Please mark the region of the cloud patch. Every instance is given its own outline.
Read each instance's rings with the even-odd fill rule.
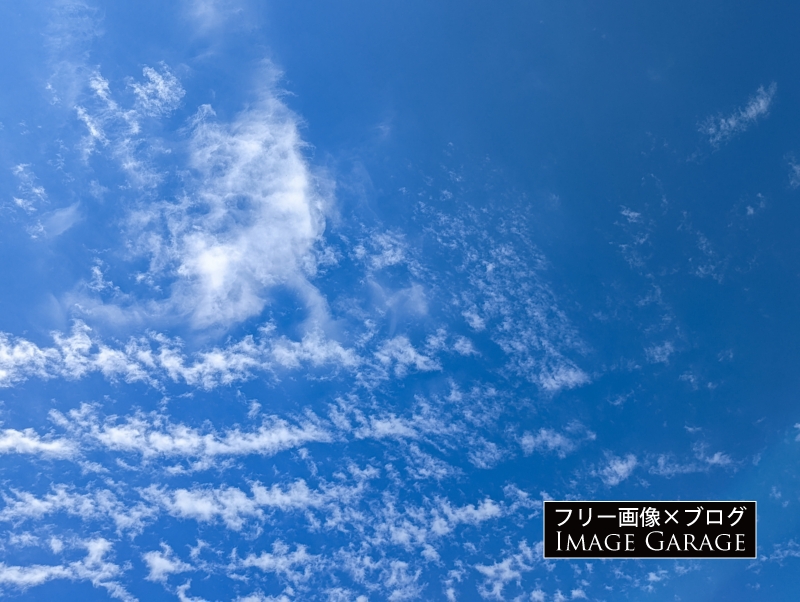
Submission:
[[[745,105],[737,109],[732,113],[726,116],[720,115],[709,117],[699,125],[699,131],[708,138],[710,144],[714,147],[718,147],[732,138],[745,131],[760,120],[768,115],[777,90],[777,84],[773,82],[765,88],[761,86]]]
[[[170,301],[160,309],[189,317],[194,327],[229,326],[260,313],[267,302],[268,289],[284,284],[297,291],[312,306],[319,309],[319,297],[306,280],[316,269],[314,246],[320,240],[325,227],[324,212],[325,201],[303,155],[304,144],[299,133],[297,119],[275,94],[271,85],[262,90],[260,99],[228,123],[219,121],[210,105],[203,105],[192,120],[188,161],[191,177],[184,193],[176,201],[142,206],[130,216],[129,226],[134,238],[135,252],[151,259],[147,277],[153,281],[166,279],[171,289]]]

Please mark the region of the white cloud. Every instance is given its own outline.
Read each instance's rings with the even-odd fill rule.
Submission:
[[[18,164],[12,168],[12,173],[18,178],[18,190],[19,196],[12,197],[14,204],[27,213],[33,213],[40,209],[44,204],[48,202],[47,195],[44,187],[38,183],[38,179],[29,164]]]
[[[371,417],[364,419],[362,426],[355,431],[356,438],[368,438],[381,439],[385,438],[408,439],[414,439],[420,436],[413,423],[403,418],[399,418],[393,414],[389,414],[381,417]]]
[[[361,362],[361,358],[351,349],[346,349],[338,342],[325,338],[324,334],[318,329],[314,329],[304,335],[301,341],[292,341],[284,337],[276,340],[271,350],[271,356],[275,363],[287,368],[298,368],[304,363],[314,366],[318,366],[326,364],[332,364],[352,369],[357,367]]]
[[[428,479],[434,479],[438,481],[458,475],[461,471],[442,460],[434,457],[422,451],[417,445],[412,443],[409,447],[409,454],[406,460],[409,465],[407,469],[410,477],[417,480]]]
[[[56,566],[34,565],[24,567],[20,566],[8,566],[0,562],[0,585],[13,585],[21,589],[25,589],[32,586],[39,585],[53,579],[66,578],[72,578],[72,572],[66,567],[58,565]]]
[[[75,109],[78,119],[84,123],[87,133],[81,144],[84,159],[88,161],[91,156],[100,149],[105,149],[125,173],[130,183],[139,188],[151,188],[160,182],[163,175],[150,165],[150,156],[157,145],[143,143],[141,120],[142,115],[135,109],[125,109],[114,99],[110,83],[99,71],[95,71],[88,79],[89,96],[84,96],[81,104],[76,104]]]
[[[448,500],[440,500],[439,507],[433,514],[434,518],[431,527],[432,531],[438,535],[443,535],[451,531],[460,524],[467,524],[476,526],[483,522],[500,517],[505,513],[502,506],[487,497],[477,506],[470,504],[460,507],[453,507]]]
[[[285,595],[281,595],[277,597],[271,596],[266,596],[260,592],[259,592],[242,597],[237,597],[234,602],[293,602]],[[367,602],[365,598],[363,602]]]
[[[404,600],[419,599],[423,588],[418,583],[421,572],[419,569],[412,573],[409,569],[409,564],[402,561],[396,560],[390,562],[388,568],[384,570],[382,574],[384,587],[391,592],[387,599],[391,602],[398,600]]]
[[[706,451],[705,445],[699,443],[694,446],[694,451],[697,458],[699,460],[709,467],[723,467],[732,465],[733,461],[728,454],[718,451],[710,455]]]
[[[187,593],[191,585],[191,580],[188,581],[175,589],[178,596],[179,602],[210,602],[203,598],[189,596]]]
[[[445,300],[446,305],[454,302],[458,313],[475,332],[486,331],[505,354],[507,371],[537,385],[544,392],[551,395],[563,390],[579,387],[589,382],[592,378],[569,356],[574,353],[583,354],[584,346],[542,276],[548,263],[523,233],[521,225],[496,234],[486,227],[486,216],[480,211],[465,204],[456,216],[445,214],[432,209],[423,212],[427,222],[424,227],[431,230],[450,258],[458,266],[456,281],[436,283],[456,291],[452,301]],[[525,219],[517,215],[510,219]]]
[[[771,554],[759,555],[759,560],[764,561],[769,561],[783,563],[788,558],[800,558],[800,546],[793,538],[784,544],[780,543],[773,544],[773,550]]]
[[[49,364],[55,360],[61,359],[56,349],[43,350],[27,340],[14,338],[5,333],[0,333],[0,386],[8,386],[34,375],[45,378],[50,375]]]
[[[542,428],[535,434],[527,432],[521,438],[520,443],[525,454],[529,455],[535,451],[550,452],[555,452],[560,458],[564,458],[568,454],[575,449],[576,445],[574,441],[568,437],[551,429]]]
[[[163,543],[161,545],[162,551],[152,551],[144,553],[142,557],[148,566],[149,572],[145,579],[152,581],[165,582],[170,575],[184,572],[191,571],[193,567],[186,563],[175,557],[171,548],[167,545]]]
[[[262,571],[274,573],[294,583],[306,580],[311,576],[314,566],[320,557],[308,553],[304,545],[296,545],[293,552],[289,552],[289,546],[280,541],[275,541],[272,546],[272,552],[263,552],[258,556],[251,554],[239,561],[238,565],[245,568],[257,568]]]
[[[563,359],[559,362],[555,363],[548,363],[541,371],[535,380],[545,391],[552,392],[556,392],[562,389],[569,389],[581,386],[590,382],[589,376],[582,370],[567,360]]]
[[[360,496],[363,490],[363,484],[352,487],[326,485],[318,489],[310,489],[304,480],[299,479],[286,486],[275,484],[268,488],[258,483],[251,484],[250,495],[236,487],[224,486],[216,488],[196,486],[190,489],[180,488],[171,490],[153,485],[140,491],[143,498],[167,511],[172,516],[204,522],[222,520],[230,530],[240,531],[248,520],[262,522],[265,518],[265,512],[273,510],[289,511],[302,511],[310,509],[326,509],[335,513],[339,503],[344,503]]]
[[[3,429],[0,433],[0,454],[9,453],[15,453],[37,455],[53,458],[69,458],[74,456],[78,450],[75,443],[67,439],[59,439],[50,437],[42,438],[32,429],[28,428],[21,431],[14,429]]]
[[[55,210],[43,216],[42,226],[45,235],[51,237],[59,236],[71,228],[83,219],[80,209],[80,204],[77,202],[66,207]]]
[[[406,336],[397,336],[384,342],[374,354],[377,359],[384,368],[390,369],[393,364],[395,376],[402,379],[407,373],[410,367],[422,372],[441,370],[439,363],[435,360],[418,352],[412,345]]]
[[[694,462],[682,464],[674,460],[672,455],[668,454],[660,454],[657,458],[655,464],[648,469],[650,473],[665,477],[670,478],[676,475],[693,473],[703,471],[703,467]]]
[[[177,107],[185,92],[177,78],[171,73],[167,66],[162,64],[162,69],[160,73],[151,67],[144,67],[143,74],[147,81],[143,83],[132,83],[131,86],[136,97],[136,108],[140,114],[151,116],[158,116],[170,114]]]
[[[660,345],[654,345],[645,349],[645,354],[649,362],[654,363],[669,363],[669,358],[674,352],[674,346],[669,340]]]
[[[620,212],[627,220],[630,223],[638,223],[641,219],[641,212],[636,212],[628,208],[623,206]]]
[[[376,272],[395,265],[408,264],[412,272],[416,272],[418,268],[417,262],[410,256],[403,232],[387,231],[373,233],[369,238],[356,246],[353,251],[355,258],[364,263],[369,272]]]
[[[453,346],[454,351],[464,356],[476,355],[480,355],[475,348],[471,341],[465,337],[459,335],[456,340]]]
[[[480,331],[484,330],[486,326],[485,320],[478,315],[475,310],[467,310],[461,313],[468,324],[473,330]]]
[[[235,18],[241,16],[246,5],[236,0],[184,0],[188,15],[194,23],[197,28],[198,33],[206,34],[220,29],[225,25],[229,25]]]
[[[498,600],[504,600],[503,591],[506,585],[512,581],[520,583],[523,573],[531,570],[542,554],[541,542],[532,548],[523,540],[518,547],[518,551],[507,556],[501,562],[496,562],[491,565],[476,564],[474,568],[484,577],[485,581],[479,585],[478,591],[483,598]]]
[[[142,491],[142,495],[148,500],[161,506],[173,516],[191,519],[201,522],[211,522],[221,518],[231,530],[241,530],[246,520],[250,518],[263,518],[263,512],[256,501],[240,489],[233,487],[212,488],[178,489],[169,491],[152,486]]]
[[[129,251],[149,258],[149,268],[140,280],[167,287],[170,293],[166,301],[126,301],[130,307],[94,307],[95,314],[144,315],[188,318],[197,328],[232,325],[261,312],[273,286],[288,286],[302,299],[314,323],[324,323],[328,317],[325,300],[307,279],[316,271],[316,247],[324,229],[324,195],[306,163],[295,115],[280,101],[276,87],[277,73],[267,65],[262,70],[260,99],[228,123],[217,122],[211,106],[203,105],[191,122],[183,180],[185,187],[176,200],[154,203],[149,199],[128,215]],[[165,176],[150,166],[152,157],[163,145],[144,136],[142,118],[163,116],[174,110],[186,93],[178,80],[163,63],[159,69],[143,68],[144,81],[129,83],[137,102],[127,110],[114,99],[110,83],[97,72],[89,78],[90,96],[75,110],[87,129],[84,147],[87,158],[99,147],[107,147],[134,185],[142,189],[157,185]]]
[[[612,456],[609,457],[608,462],[605,467],[600,470],[599,475],[606,486],[615,486],[627,479],[631,475],[638,464],[636,456],[632,454],[628,454],[623,458]]]
[[[31,533],[27,532],[19,532],[17,533],[11,532],[8,537],[8,542],[10,545],[23,547],[32,546],[39,546],[39,538]]]
[[[505,456],[505,452],[495,443],[483,437],[472,437],[470,443],[471,445],[467,457],[471,464],[481,469],[490,469],[495,467]]]
[[[275,73],[265,70],[264,78],[271,81],[261,90],[261,98],[229,123],[217,122],[211,106],[203,105],[193,120],[189,151],[190,173],[185,194],[174,202],[146,205],[130,216],[130,228],[136,235],[135,247],[138,253],[150,257],[149,277],[171,279],[171,299],[161,310],[188,316],[196,327],[228,326],[260,313],[267,301],[268,290],[279,284],[293,288],[319,320],[324,320],[327,310],[318,293],[306,280],[315,270],[314,246],[320,239],[325,226],[323,211],[325,202],[306,163],[296,118],[274,93]]]
[[[745,106],[739,108],[730,115],[709,117],[699,127],[701,133],[708,136],[710,144],[716,147],[748,129],[752,125],[763,117],[767,116],[778,86],[773,82],[766,89],[761,85]]]
[[[800,163],[798,163],[794,157],[790,157],[788,161],[789,171],[789,183],[792,189],[796,189],[800,187]]]

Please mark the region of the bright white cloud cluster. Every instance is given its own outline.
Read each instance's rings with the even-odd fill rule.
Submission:
[[[306,278],[316,270],[313,249],[324,231],[324,199],[306,163],[296,118],[268,87],[261,91],[260,100],[229,123],[218,123],[210,106],[204,105],[193,118],[188,160],[192,176],[183,195],[174,201],[143,207],[130,217],[132,232],[137,232],[137,251],[151,258],[149,278],[165,277],[172,282],[171,310],[189,316],[196,327],[227,326],[260,313],[266,302],[269,288],[282,284],[295,289],[312,309],[322,312],[316,319],[324,319],[324,307],[318,305],[318,295]]]
[[[147,140],[153,134],[145,119],[162,117],[174,112],[186,94],[180,82],[164,63],[158,69],[143,67],[143,81],[127,84],[136,101],[126,109],[110,82],[97,71],[89,78],[89,94],[74,108],[87,133],[82,144],[86,159],[101,149],[115,160],[133,186],[146,193],[126,221],[131,253],[149,258],[149,268],[138,280],[169,289],[169,298],[158,302],[127,298],[118,310],[167,316],[188,318],[196,328],[219,326],[225,328],[262,312],[273,286],[287,286],[305,303],[315,323],[324,323],[328,317],[324,299],[307,280],[316,271],[316,249],[325,227],[326,185],[313,175],[303,154],[305,145],[298,132],[298,119],[279,98],[276,86],[277,75],[269,65],[262,69],[258,100],[228,123],[218,120],[210,105],[202,105],[181,133],[182,141]],[[156,167],[159,155],[174,155],[183,185],[181,190],[167,195],[169,200],[154,203],[151,193],[170,173]]]
[[[171,548],[167,544],[162,544],[162,550],[147,552],[141,556],[148,566],[149,572],[146,578],[151,581],[165,582],[170,575],[184,572],[192,570],[192,566],[176,558]]]
[[[77,450],[74,441],[64,438],[42,437],[32,429],[28,428],[23,430],[7,429],[0,430],[0,454],[14,453],[38,455],[53,458],[66,458],[74,456]]]
[[[239,561],[239,565],[243,568],[256,568],[261,571],[275,573],[294,583],[307,580],[311,577],[313,570],[318,563],[319,557],[308,553],[305,546],[297,546],[295,550],[290,553],[289,546],[280,541],[275,541],[272,546],[272,552],[263,552],[258,556],[251,554]]]

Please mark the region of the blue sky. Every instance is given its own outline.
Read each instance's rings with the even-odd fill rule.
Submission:
[[[800,419],[797,408],[799,341],[800,93],[795,36],[799,8],[789,3],[657,2],[249,2],[242,0],[88,3],[65,0],[4,6],[0,66],[0,259],[4,273],[0,293],[0,592],[9,599],[237,601],[496,600],[790,600],[797,589]],[[759,501],[759,558],[754,561],[544,561],[540,513],[544,499],[745,499]]]

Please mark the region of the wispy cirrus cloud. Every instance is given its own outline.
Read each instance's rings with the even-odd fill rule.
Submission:
[[[710,144],[716,147],[748,129],[757,122],[768,115],[777,90],[777,84],[773,82],[765,88],[761,85],[744,106],[738,108],[732,113],[728,115],[718,115],[709,117],[699,125],[699,131],[708,138]]]
[[[94,319],[140,322],[144,319],[183,319],[198,329],[227,328],[262,312],[274,287],[289,287],[305,306],[314,325],[324,325],[328,318],[327,301],[311,283],[316,267],[332,186],[310,167],[299,130],[300,120],[281,99],[278,70],[265,61],[259,72],[255,101],[231,119],[219,119],[211,105],[201,105],[192,117],[174,132],[160,120],[178,109],[186,93],[178,77],[163,62],[156,68],[144,66],[142,80],[127,79],[127,85],[114,85],[97,68],[84,78],[84,93],[76,95],[73,109],[85,132],[80,146],[86,164],[110,158],[140,199],[126,205],[124,223],[126,250],[117,256],[148,263],[147,269],[136,274],[136,282],[150,287],[136,287],[136,294],[116,295],[114,299],[101,301],[99,296],[74,295],[75,301],[91,309]],[[21,165],[22,188],[16,204],[29,212],[35,209],[34,189],[32,171]],[[167,200],[152,202],[155,194]],[[176,189],[169,177],[181,183]]]
[[[800,188],[800,163],[796,160],[794,156],[789,156],[787,160],[789,171],[789,184],[791,188],[795,189]]]
[[[559,432],[553,429],[541,428],[536,433],[525,432],[520,439],[520,444],[525,454],[529,455],[535,452],[544,453],[554,453],[560,458],[564,458],[569,454],[577,449],[579,445],[585,441],[591,441],[596,439],[596,434],[584,428],[579,424],[572,424],[567,427],[567,432]]]
[[[160,72],[148,66],[143,68],[143,75],[146,81],[140,83],[134,82],[130,85],[136,97],[135,109],[142,115],[155,117],[169,114],[175,110],[186,93],[179,81],[166,66],[162,64]]]
[[[314,248],[324,231],[326,199],[305,160],[297,117],[280,101],[275,90],[276,72],[265,66],[264,78],[269,82],[261,88],[258,101],[227,123],[217,120],[212,107],[203,104],[192,120],[187,159],[190,175],[184,192],[174,201],[141,206],[128,218],[135,251],[151,260],[146,278],[166,282],[172,294],[162,309],[188,317],[196,327],[228,326],[260,313],[266,304],[269,288],[279,285],[289,286],[299,293],[316,320],[325,322],[327,305],[307,279],[315,270]],[[163,94],[157,97],[159,108]]]

